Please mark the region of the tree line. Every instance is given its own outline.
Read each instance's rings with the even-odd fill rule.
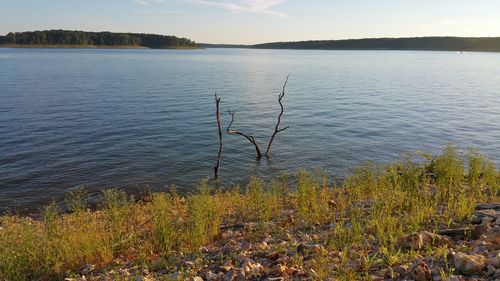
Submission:
[[[313,49],[336,50],[430,50],[453,51],[491,51],[500,52],[500,37],[416,37],[414,38],[378,38],[360,39],[338,40],[303,41],[295,42],[277,42],[253,45],[251,48],[267,49]]]
[[[187,38],[181,38],[174,36],[169,36],[152,34],[126,33],[98,32],[70,31],[66,30],[49,30],[45,31],[19,32],[13,32],[9,33],[5,36],[0,36],[0,44],[17,45],[71,45],[94,46],[134,46],[152,48],[175,48],[198,47],[197,43]]]

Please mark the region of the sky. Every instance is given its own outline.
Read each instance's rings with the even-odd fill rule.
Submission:
[[[500,0],[317,0],[0,0],[0,34],[11,32],[58,29],[97,31],[152,33],[185,37],[201,43],[250,44],[280,41],[321,40],[358,38],[434,36],[500,36]]]

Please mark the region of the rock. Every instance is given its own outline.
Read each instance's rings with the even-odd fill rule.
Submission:
[[[412,272],[413,274],[413,278],[417,281],[428,281],[432,280],[432,274],[430,269],[425,262],[419,262],[415,267]]]
[[[193,268],[195,267],[195,263],[192,261],[185,261],[184,260],[183,265],[188,268]]]
[[[495,210],[500,210],[500,203],[483,203],[485,204],[480,204],[476,205],[475,211],[476,210],[486,210],[491,209]]]
[[[241,263],[245,261],[248,257],[247,258],[247,253],[245,252],[240,253],[237,257],[236,255],[236,261],[237,261]]]
[[[493,265],[489,264],[491,265],[488,265],[486,269],[487,269],[487,271],[486,275],[489,276],[494,276],[496,271],[496,269]]]
[[[500,227],[495,227],[490,229],[489,229],[486,234],[484,234],[486,237],[485,241],[496,244],[500,244]]]
[[[90,273],[91,272],[95,269],[95,266],[91,264],[86,264],[80,269],[80,273],[85,275]]]
[[[393,271],[401,276],[405,276],[409,271],[409,266],[407,265],[400,265],[395,267],[394,266]]]
[[[486,266],[486,258],[481,255],[469,255],[459,252],[453,255],[454,265],[458,272],[462,273],[464,275],[471,275],[479,272],[483,270]]]
[[[406,236],[401,239],[399,243],[400,247],[407,249],[412,249],[416,250],[420,249],[426,245],[439,246],[452,244],[451,243],[448,238],[445,237],[438,234],[431,233],[426,231],[423,231],[419,233],[414,233]]]
[[[220,274],[216,274],[211,271],[207,271],[209,272],[206,272],[204,276],[206,281],[212,281],[221,280],[223,275],[222,273]]]
[[[325,250],[323,246],[318,244],[311,245],[307,245],[307,244],[302,243],[298,245],[296,250],[298,254],[303,254],[301,255],[310,254],[320,254],[325,252]]]
[[[256,248],[262,251],[264,251],[268,249],[269,249],[269,247],[267,243],[268,242],[263,241],[263,242],[256,245]]]
[[[485,209],[483,210],[478,210],[474,212],[471,219],[471,223],[476,224],[478,224],[486,222],[492,222],[496,220],[500,215],[500,213],[493,209]]]
[[[290,276],[294,275],[300,271],[294,267],[287,267],[285,273]]]
[[[281,276],[285,275],[287,269],[286,265],[282,264],[278,264],[273,268],[270,270],[269,270],[268,274],[274,276]]]
[[[269,277],[263,280],[270,281],[283,281],[286,279],[283,277]]]
[[[481,223],[474,228],[473,233],[474,237],[478,238],[487,233],[491,227],[490,227],[488,223]]]
[[[233,266],[229,265],[224,265],[219,267],[220,271],[225,272],[223,273],[231,271],[233,268]]]
[[[245,274],[242,270],[238,269],[233,269],[225,274],[223,280],[226,281],[241,281],[246,280],[245,275]]]
[[[487,263],[489,265],[493,266],[495,268],[500,268],[500,258],[499,256],[495,256],[495,257],[488,258]]]
[[[499,279],[500,277],[500,269],[496,269],[495,274],[495,278]]]
[[[259,263],[255,263],[250,259],[246,259],[243,263],[241,267],[242,271],[247,275],[257,275],[263,272],[264,270],[263,266]]]
[[[268,259],[272,260],[276,260],[281,257],[280,253],[276,252],[272,252],[274,253],[270,253],[268,256]]]
[[[330,208],[334,209],[338,209],[338,204],[332,199],[328,201],[328,204]]]
[[[204,281],[202,277],[198,276],[194,276],[196,277],[193,277],[189,280],[194,281]]]

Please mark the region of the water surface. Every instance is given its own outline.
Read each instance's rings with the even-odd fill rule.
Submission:
[[[53,199],[60,200],[68,189],[77,185],[85,185],[93,194],[104,188],[115,187],[132,190],[148,186],[155,190],[163,190],[175,183],[181,191],[191,190],[197,180],[211,175],[217,152],[217,134],[214,111],[214,91],[222,98],[222,109],[237,111],[235,128],[255,136],[263,151],[273,130],[279,109],[276,99],[287,74],[292,73],[286,93],[283,126],[291,127],[278,136],[273,145],[271,160],[256,161],[253,147],[242,137],[226,135],[221,174],[225,184],[244,183],[252,175],[271,177],[303,168],[321,167],[340,177],[364,160],[389,161],[402,153],[419,149],[435,154],[450,141],[464,148],[475,147],[495,159],[500,159],[500,53],[471,53],[399,51],[321,51],[225,49],[181,50],[25,49],[0,49],[0,208],[35,208]],[[227,125],[230,116],[223,114],[223,120]]]

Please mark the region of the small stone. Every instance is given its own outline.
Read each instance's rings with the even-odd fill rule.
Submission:
[[[490,265],[487,266],[487,273],[485,273],[489,276],[491,276],[495,275],[496,270],[494,266],[490,264]]]
[[[236,258],[236,262],[237,261],[241,263],[245,261],[248,257],[247,258],[247,253],[245,252],[240,253]]]
[[[478,210],[496,209],[500,210],[500,204],[498,203],[485,203],[481,204],[478,204],[475,209]]]
[[[269,249],[269,248],[268,244],[264,241],[261,243],[257,244],[257,249],[262,250],[260,251],[264,251],[268,249]]]
[[[393,271],[397,273],[401,276],[402,276],[406,275],[409,271],[409,266],[407,265],[400,265],[395,267],[394,266]]]
[[[404,237],[400,240],[399,244],[402,248],[418,250],[427,245],[438,246],[447,245],[451,244],[450,243],[449,239],[443,236],[426,231],[423,231],[419,233],[414,233]]]
[[[191,280],[192,281],[204,281],[202,277],[198,276],[194,276],[196,277],[192,277]]]
[[[469,255],[459,252],[453,255],[454,265],[457,270],[461,273],[465,275],[471,275],[479,272],[483,270],[486,266],[486,258],[481,255]]]
[[[281,256],[280,253],[276,252],[272,252],[274,253],[270,253],[268,256],[269,259],[272,260],[276,260]]]
[[[500,268],[500,257],[496,256],[497,257],[488,258],[487,263],[490,267],[490,265],[494,267],[495,268]]]
[[[485,240],[488,242],[496,244],[500,244],[500,227],[496,227],[489,229],[489,231],[485,234],[486,238]]]
[[[492,209],[486,209],[482,210],[476,210],[472,216],[471,222],[474,224],[483,223],[487,223],[495,221],[496,219],[500,214],[500,213]]]
[[[286,266],[282,264],[278,264],[271,270],[269,271],[270,275],[277,276],[283,276],[286,272],[287,268]]]
[[[213,281],[219,278],[220,275],[218,275],[212,272],[213,271],[210,271],[206,272],[204,276],[207,281]]]
[[[285,273],[290,276],[291,276],[297,273],[298,271],[299,270],[294,267],[287,267]]]
[[[232,270],[233,268],[233,266],[229,265],[224,265],[219,267],[220,271],[224,272],[228,272]]]
[[[489,231],[490,227],[488,223],[481,223],[475,227],[473,231],[473,235],[476,237],[480,237],[485,234]]]
[[[417,264],[413,271],[413,278],[417,281],[428,281],[432,280],[432,273],[430,269],[425,262],[421,262]]]
[[[246,280],[244,272],[240,270],[234,269],[225,274],[223,280],[226,281],[241,281]]]
[[[95,269],[95,266],[91,264],[86,264],[80,269],[80,273],[83,274],[87,274],[91,272]]]

